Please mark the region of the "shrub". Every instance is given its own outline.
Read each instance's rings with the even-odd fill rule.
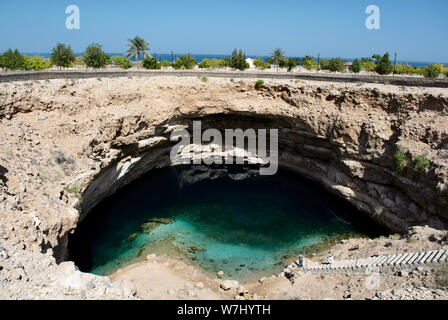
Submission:
[[[359,73],[362,69],[362,65],[360,60],[359,59],[355,59],[352,64],[349,68],[352,72],[357,73]]]
[[[407,239],[407,243],[414,243],[418,241],[417,238],[413,237],[408,237]]]
[[[102,47],[101,45],[97,44],[92,44],[87,47],[87,48],[85,52],[82,57],[84,62],[87,67],[98,68],[103,68],[107,63],[107,55],[103,52]]]
[[[161,67],[167,68],[171,66],[172,65],[171,62],[167,61],[168,60],[164,60],[162,61],[161,62]]]
[[[142,67],[146,69],[150,69],[155,70],[161,69],[161,65],[155,57],[146,57],[142,62]]]
[[[398,173],[402,174],[404,170],[407,166],[408,165],[408,161],[407,156],[405,151],[400,150],[396,152],[394,156],[394,161],[395,167]]]
[[[313,58],[309,57],[305,57],[302,63],[302,66],[308,70],[315,69],[319,68],[317,63]]]
[[[222,68],[227,66],[227,61],[224,59],[205,59],[199,64],[199,68],[208,69],[215,69]]]
[[[208,77],[205,75],[203,75],[201,79],[202,82],[208,82]]]
[[[339,58],[335,58],[337,59],[328,59],[330,60],[323,59],[321,62],[321,69],[324,70],[328,70],[334,72],[343,72],[341,71],[345,70],[345,61]]]
[[[375,68],[375,72],[376,72],[381,75],[387,75],[393,72],[393,67],[389,57],[389,53],[387,53],[382,56],[378,55],[373,55],[372,57],[376,60],[375,63],[376,64]]]
[[[106,65],[110,65],[113,64],[111,56],[108,54],[104,54],[106,62]]]
[[[225,59],[212,59],[212,64],[215,68],[215,66],[218,68],[224,68],[229,66],[227,65],[229,65],[227,60]]]
[[[186,70],[194,69],[194,68],[197,64],[197,63],[196,59],[193,58],[189,52],[187,56],[182,56],[176,59],[172,65],[174,69],[188,69]]]
[[[410,75],[417,74],[421,73],[418,68],[416,68],[407,63],[405,64],[400,64],[400,63],[395,66],[395,73],[397,74],[401,74]]]
[[[266,62],[261,58],[255,58],[253,62],[253,65],[257,68],[261,70],[263,70],[271,68],[271,64],[267,62]]]
[[[364,57],[365,58],[361,58],[362,69],[367,71],[371,71],[371,72],[375,71],[376,66],[372,59]]]
[[[11,48],[9,50],[3,53],[1,57],[1,67],[6,69],[9,70],[18,70],[23,68],[25,61],[25,60],[24,56],[20,54],[20,52],[16,48],[13,52]]]
[[[258,91],[262,86],[263,86],[264,82],[263,80],[258,80],[257,82],[256,80],[255,87]]]
[[[43,59],[45,58],[37,56],[29,57],[24,55],[24,63],[22,67],[23,70],[42,70],[47,69],[51,67],[51,62],[47,59]]]
[[[199,64],[199,68],[204,69],[211,69],[212,67],[212,63],[210,59],[205,59]]]
[[[232,57],[230,58],[229,65],[232,69],[243,71],[249,68],[250,67],[249,65],[246,61],[246,57],[244,52],[240,49],[238,53],[237,49],[233,49],[235,50],[232,53]]]
[[[297,65],[297,60],[293,58],[289,58],[287,61],[287,72],[292,72],[293,70]]]
[[[413,168],[415,172],[424,172],[430,165],[430,163],[426,156],[427,155],[420,155],[413,158],[413,164],[414,168]]]
[[[76,57],[75,60],[70,66],[83,66],[85,65],[82,57]]]
[[[68,193],[72,195],[76,198],[78,199],[77,205],[76,209],[77,209],[80,214],[81,212],[81,207],[83,202],[83,198],[81,194],[77,188],[75,187],[77,186],[67,186],[64,190]]]
[[[112,59],[112,63],[117,66],[118,66],[123,69],[128,69],[132,67],[133,66],[131,61],[129,61],[129,59],[119,56],[114,56]]]
[[[55,48],[53,48],[51,57],[50,58],[52,64],[57,66],[60,67],[65,67],[63,68],[69,67],[75,62],[76,58],[71,47],[71,46],[66,47],[64,44],[58,43]]]
[[[424,72],[424,76],[428,78],[435,78],[439,77],[440,74],[445,73],[445,69],[443,65],[441,64],[431,64],[424,68],[423,67]]]

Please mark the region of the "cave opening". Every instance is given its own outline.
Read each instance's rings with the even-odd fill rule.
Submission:
[[[330,193],[322,185],[281,167],[275,176],[260,176],[257,167],[241,165],[221,166],[186,165],[153,170],[121,189],[95,207],[79,225],[69,240],[69,259],[75,262],[81,271],[102,275],[107,275],[130,264],[145,260],[148,254],[165,255],[197,266],[206,273],[213,275],[223,270],[227,277],[243,282],[252,281],[281,272],[288,263],[311,246],[327,241],[355,236],[375,237],[387,234],[386,230],[361,213],[351,204]]]

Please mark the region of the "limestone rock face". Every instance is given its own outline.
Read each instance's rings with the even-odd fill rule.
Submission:
[[[218,78],[205,84],[197,79],[162,77],[152,79],[137,78],[31,81],[0,84],[0,132],[2,139],[0,154],[0,242],[10,245],[9,256],[26,254],[25,264],[50,260],[52,266],[67,259],[67,246],[70,234],[95,205],[115,191],[155,168],[170,166],[171,134],[176,128],[192,129],[192,120],[201,119],[203,129],[279,129],[279,166],[316,180],[333,193],[350,202],[366,215],[394,231],[403,231],[414,224],[440,228],[448,224],[448,97],[445,89],[421,88],[402,88],[392,86],[278,81],[270,80],[259,90],[255,90],[252,83],[241,84]],[[78,290],[88,296],[93,291],[91,283],[99,283],[103,280],[83,275],[69,264],[63,264],[54,275],[68,273],[62,282],[55,278],[53,285],[68,290]],[[401,175],[394,168],[394,156],[397,149],[408,150],[408,165]],[[430,166],[424,173],[412,170],[412,157],[424,154],[430,160]],[[199,169],[182,179],[184,184],[212,177],[217,173]],[[20,269],[11,266],[0,271],[9,278],[26,279]],[[13,292],[22,280],[15,280],[0,290],[1,294],[17,297]],[[111,289],[100,284],[97,290],[125,296],[133,290]],[[36,273],[49,271],[42,268]]]

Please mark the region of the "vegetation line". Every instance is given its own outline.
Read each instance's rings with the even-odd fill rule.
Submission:
[[[223,59],[204,59],[199,63],[190,53],[176,58],[172,57],[172,62],[166,60],[160,61],[150,54],[150,44],[138,36],[133,39],[129,39],[125,56],[111,56],[103,52],[101,45],[96,43],[89,45],[81,57],[76,57],[70,45],[58,43],[53,49],[49,60],[39,56],[30,56],[23,55],[17,50],[10,49],[0,55],[0,69],[5,70],[44,70],[54,67],[61,69],[74,67],[100,69],[110,65],[118,68],[129,69],[135,65],[128,59],[135,57],[137,61],[135,66],[151,70],[169,69],[180,70],[207,69],[212,70],[228,68],[234,70],[245,71],[251,67],[243,50],[234,50],[230,56]],[[276,48],[272,53],[270,58],[256,58],[252,61],[253,67],[261,71],[268,69],[275,68],[277,72],[282,68],[289,72],[297,71],[298,67],[318,72],[322,70],[333,72],[344,72],[356,74],[362,71],[385,75],[393,74],[404,75],[417,75],[429,78],[448,77],[448,69],[442,64],[432,64],[418,68],[407,64],[392,64],[388,53],[382,55],[375,54],[371,57],[356,58],[353,62],[347,62],[340,58],[326,59],[315,59],[309,56],[287,58],[281,48]]]

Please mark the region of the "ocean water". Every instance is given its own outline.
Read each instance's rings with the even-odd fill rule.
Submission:
[[[95,208],[79,226],[69,241],[70,258],[83,271],[105,276],[122,267],[145,259],[148,254],[164,254],[198,266],[207,274],[214,275],[221,270],[229,277],[243,283],[281,272],[290,258],[299,255],[305,247],[332,237],[356,235],[376,236],[384,231],[363,217],[354,207],[326,192],[320,185],[282,169],[276,176],[262,176],[254,175],[242,180],[236,180],[227,175],[211,180],[204,180],[193,183],[185,183],[196,179],[184,179],[190,167],[179,167],[154,171],[124,188]],[[237,170],[247,170],[242,167]]]
[[[160,61],[166,60],[171,62],[178,57],[188,54],[186,53],[174,53],[173,55],[170,53],[156,53],[152,52],[150,53]],[[191,54],[199,63],[205,59],[220,59],[231,56],[230,54],[226,55],[222,54]],[[405,64],[407,63],[415,67],[419,67],[426,66],[433,63],[441,63],[448,67],[448,63],[436,62],[409,61],[403,60],[397,60],[397,63]],[[37,55],[48,59],[51,55],[51,53],[25,53],[26,55],[31,56],[35,56]],[[251,58],[253,59],[259,57],[265,58],[269,58],[268,56],[258,55],[257,56],[251,55],[247,55],[246,58]],[[109,55],[114,56],[123,56],[123,53],[108,53]],[[352,62],[355,58],[343,58],[343,60]],[[76,56],[81,56],[81,53],[75,53]],[[135,57],[129,60],[136,61]],[[392,56],[391,58],[392,63],[394,62]],[[327,59],[326,57],[321,57]],[[317,60],[317,57],[314,58]]]

